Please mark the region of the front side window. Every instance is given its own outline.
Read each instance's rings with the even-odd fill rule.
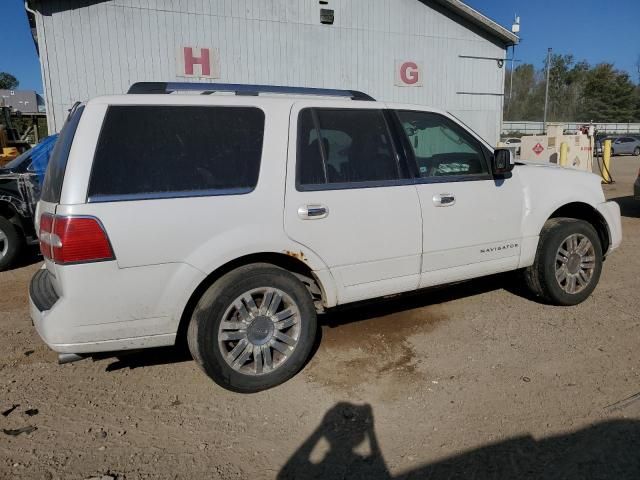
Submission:
[[[263,142],[264,114],[260,109],[252,107],[161,106],[111,106],[107,111],[96,149],[89,187],[89,198],[93,201],[123,200],[130,198],[160,198],[166,196],[190,196],[249,193],[257,184]]]
[[[399,172],[396,157],[387,125],[382,111],[370,109],[306,109],[301,111],[298,123],[297,170],[298,185],[351,184],[399,180]]]
[[[480,144],[467,132],[454,122],[443,116],[435,113],[411,111],[398,111],[397,115],[412,148],[420,178],[451,176],[484,176],[489,173],[484,153]]]

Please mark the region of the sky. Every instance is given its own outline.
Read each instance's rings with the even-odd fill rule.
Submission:
[[[590,64],[613,63],[617,68],[628,72],[634,81],[638,83],[638,70],[636,64],[640,56],[640,0],[572,0],[465,0],[466,3],[500,24],[510,29],[515,15],[520,16],[520,43],[516,48],[515,59],[541,67],[544,62],[548,48],[552,48],[554,53],[573,54],[576,60],[587,60]]]
[[[613,63],[619,69],[627,71],[637,83],[639,74],[636,66],[640,53],[640,0],[572,0],[465,0],[469,5],[506,27],[510,28],[515,14],[521,17],[521,42],[516,48],[516,60],[542,67],[549,46],[556,53],[572,53],[577,60],[586,60],[592,64],[607,62]],[[0,70],[12,73],[20,82],[20,89],[35,90],[42,93],[42,84],[39,63],[26,18],[23,0],[0,0]]]

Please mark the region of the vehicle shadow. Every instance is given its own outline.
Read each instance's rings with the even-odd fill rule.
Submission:
[[[318,316],[318,329],[312,350],[303,367],[314,357],[322,342],[322,327],[334,328],[339,326],[412,310],[459,299],[487,293],[495,290],[504,289],[516,295],[535,301],[522,287],[516,272],[508,272],[448,285],[421,290],[392,297],[358,302],[331,309]],[[117,359],[106,367],[106,371],[115,371],[125,368],[133,369],[141,367],[182,362],[192,360],[185,341],[178,341],[176,346],[91,355],[94,360]]]
[[[640,200],[635,199],[634,196],[630,195],[628,196],[613,198],[611,200],[616,202],[619,204],[622,216],[632,218],[640,218]]]
[[[417,467],[395,476],[390,474],[376,438],[373,413],[370,405],[361,406],[348,403],[338,403],[328,411],[317,428],[290,457],[278,474],[277,479],[326,479],[339,478],[362,479],[487,479],[555,479],[572,480],[585,479],[620,480],[640,478],[640,422],[628,420],[607,421],[570,433],[538,439],[525,435],[486,445],[431,463]],[[428,456],[429,442],[427,437],[421,446]]]
[[[119,352],[117,354],[109,353],[92,355],[93,360],[111,359],[116,358],[116,360],[108,364],[105,371],[110,372],[125,369],[132,369],[152,366],[186,362],[193,360],[188,348],[184,345],[180,344],[175,346],[154,348]]]
[[[518,276],[518,272],[507,272],[447,285],[428,288],[387,298],[377,299],[353,303],[331,309],[319,317],[319,324],[332,327],[416,309],[482,294],[497,290],[503,289],[515,295],[534,301],[539,301],[525,290]]]

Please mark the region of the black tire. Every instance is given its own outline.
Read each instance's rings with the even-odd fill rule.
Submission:
[[[542,230],[534,264],[524,270],[525,285],[534,294],[550,304],[564,306],[578,305],[591,295],[599,280],[602,268],[602,246],[598,235],[593,226],[585,221],[567,218],[557,218],[548,220]],[[589,282],[577,293],[569,293],[560,285],[560,281],[556,279],[556,265],[563,265],[556,262],[556,256],[561,245],[569,236],[575,234],[582,235],[590,241],[593,247],[594,264]]]
[[[640,156],[640,147],[636,147],[634,150],[634,156]]]
[[[12,265],[17,258],[22,248],[23,240],[18,230],[10,221],[3,217],[0,217],[0,237],[2,238],[0,241],[0,271],[4,271]]]
[[[187,339],[190,351],[194,359],[207,375],[222,387],[235,392],[248,393],[256,392],[277,386],[294,376],[304,365],[312,349],[315,339],[317,324],[316,312],[312,298],[306,287],[290,272],[270,264],[258,263],[241,267],[228,273],[215,282],[202,296],[195,308],[187,332]],[[235,370],[225,359],[218,337],[219,330],[224,315],[236,299],[247,292],[261,288],[275,288],[285,293],[298,309],[300,322],[297,342],[289,356],[276,368],[269,372],[257,375],[244,373]],[[251,361],[255,363],[255,356],[251,353]],[[281,355],[274,350],[275,355]]]

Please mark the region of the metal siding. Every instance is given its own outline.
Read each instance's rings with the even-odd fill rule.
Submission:
[[[335,24],[330,26],[319,24],[320,5],[314,0],[244,0],[240,1],[224,0],[112,0],[81,6],[75,0],[54,0],[41,6],[51,11],[39,16],[37,21],[50,131],[61,129],[68,108],[76,101],[104,94],[123,93],[132,82],[184,80],[176,76],[176,54],[180,46],[209,46],[220,50],[221,82],[258,83],[356,89],[365,91],[380,100],[429,105],[450,110],[467,122],[489,141],[495,144],[500,132],[502,96],[462,95],[456,92],[501,93],[505,74],[493,60],[465,59],[459,55],[504,58],[505,50],[459,22],[416,0],[332,0],[330,8],[335,9]],[[403,59],[422,61],[423,87],[398,87],[394,85],[395,61]]]

